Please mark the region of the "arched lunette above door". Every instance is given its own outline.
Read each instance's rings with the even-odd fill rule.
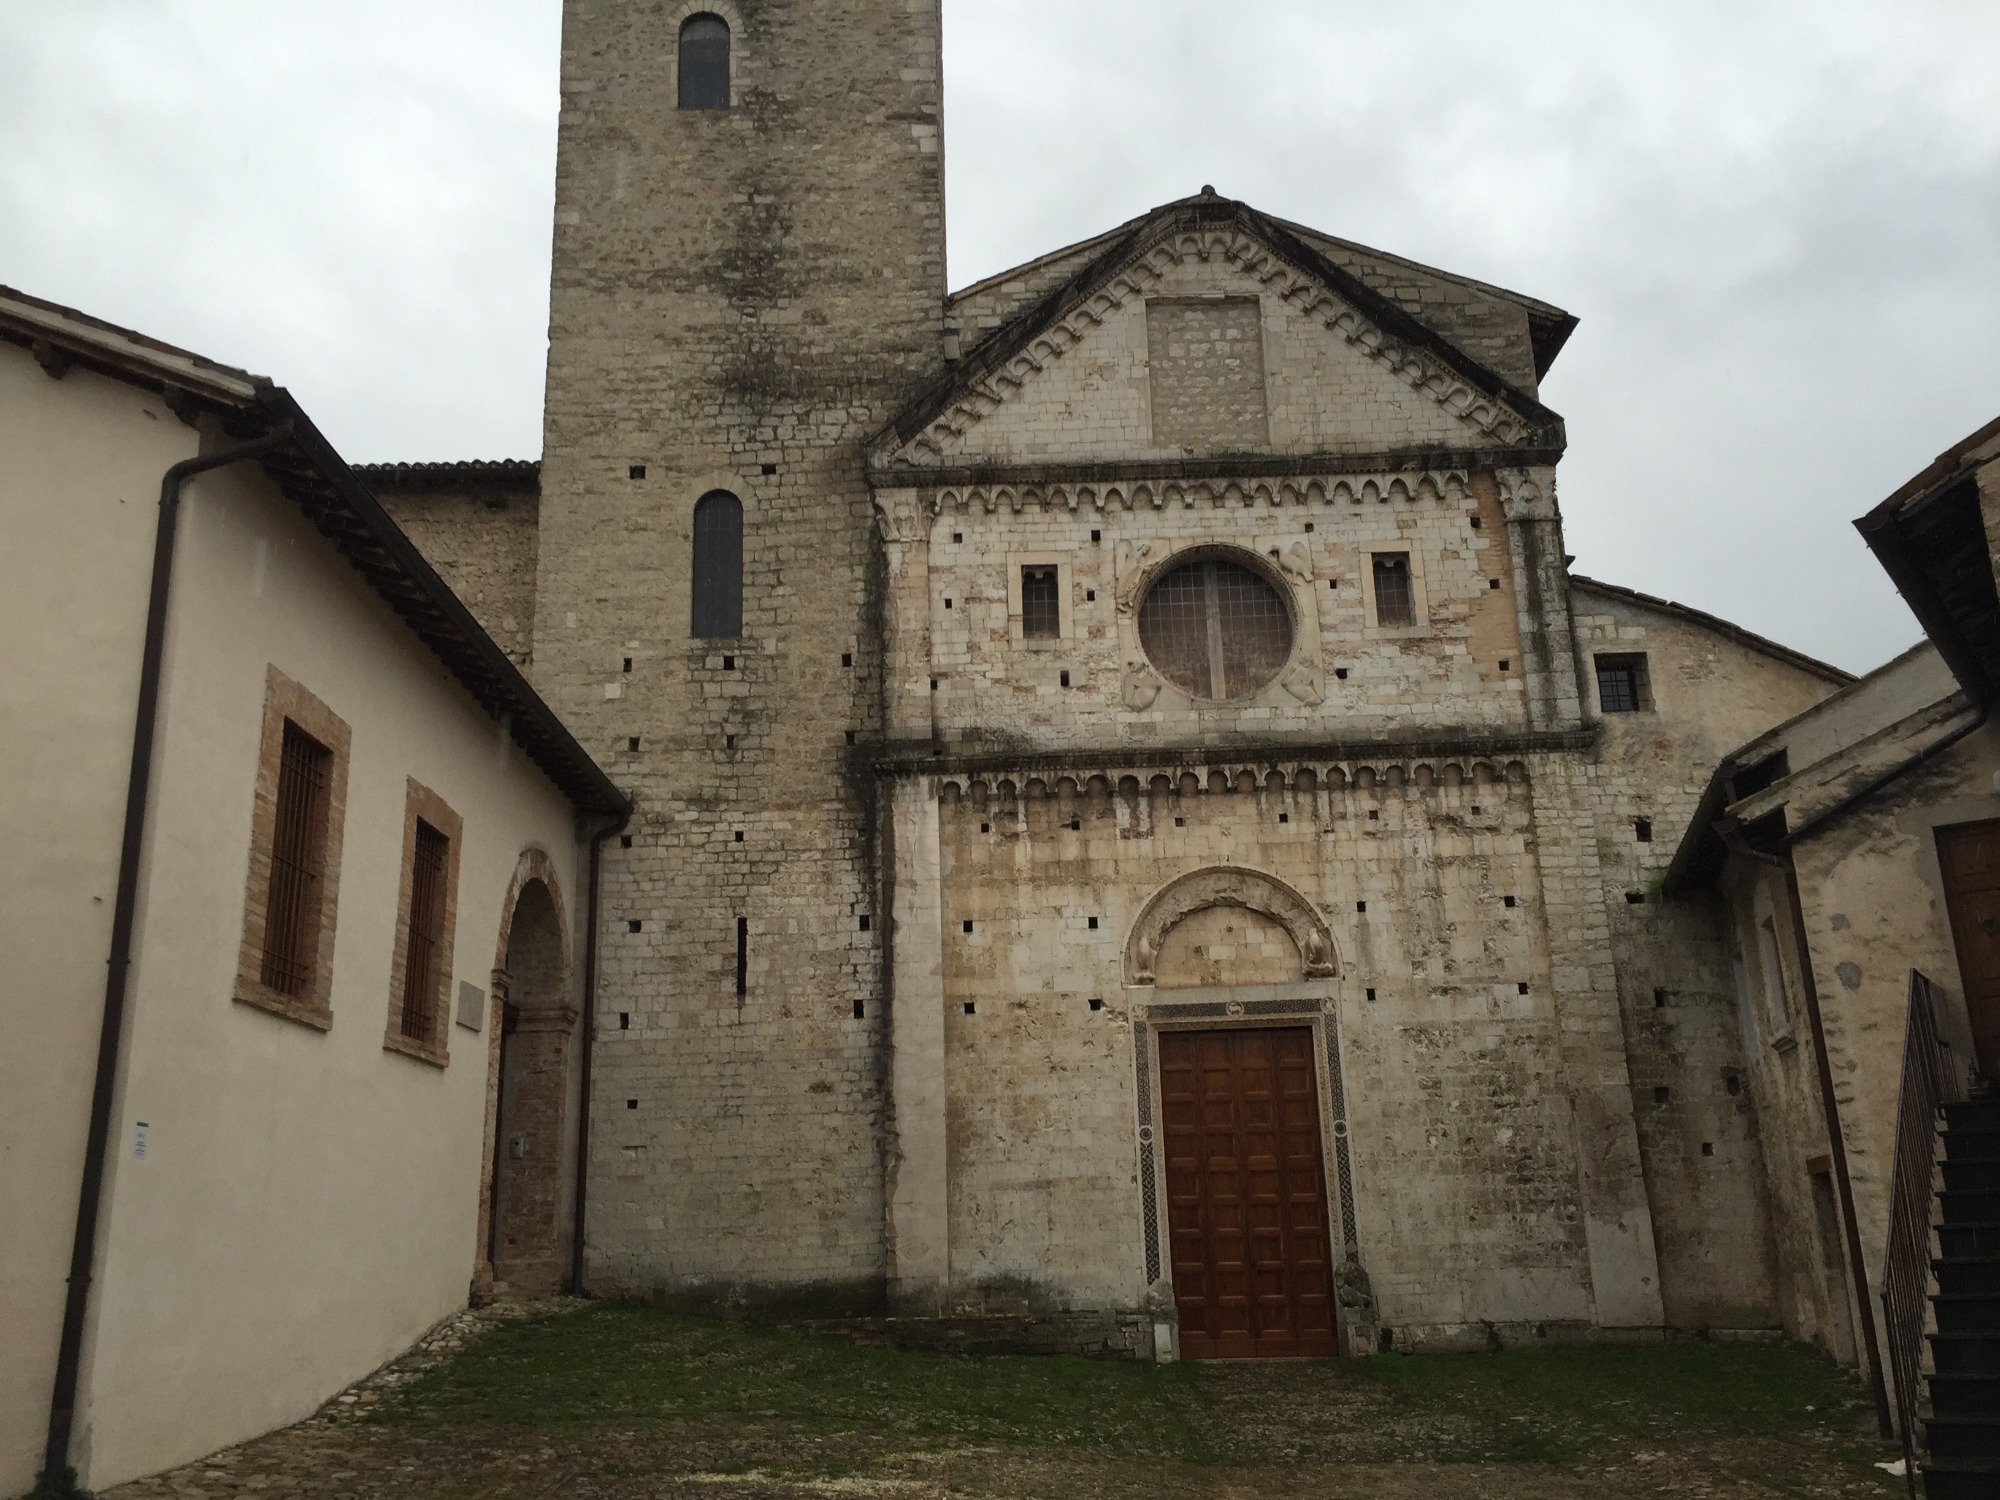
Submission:
[[[1198,910],[1219,906],[1233,906],[1261,913],[1283,926],[1298,947],[1307,979],[1327,979],[1338,975],[1338,959],[1330,930],[1315,908],[1300,893],[1274,876],[1243,867],[1218,866],[1192,872],[1169,883],[1150,899],[1132,928],[1125,949],[1125,976],[1127,985],[1148,986],[1155,984],[1155,964],[1164,937],[1178,923]]]

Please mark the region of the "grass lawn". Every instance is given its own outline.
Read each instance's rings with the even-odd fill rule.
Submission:
[[[924,1471],[925,1460],[976,1454],[976,1467],[1015,1475],[926,1493],[1262,1495],[1295,1491],[1222,1485],[1223,1476],[1334,1474],[1385,1466],[1471,1465],[1601,1476],[1578,1493],[1890,1494],[1899,1488],[1871,1466],[1885,1456],[1857,1383],[1813,1352],[1791,1346],[1702,1343],[1277,1363],[1142,1365],[1064,1359],[947,1356],[867,1348],[763,1325],[716,1321],[632,1304],[600,1303],[500,1328],[384,1399],[365,1424],[382,1438],[509,1432],[547,1454],[597,1454],[584,1468],[601,1483],[663,1462],[798,1481]],[[669,1493],[596,1487],[577,1478],[574,1493]],[[1513,1494],[1512,1485],[1484,1482],[1465,1493]],[[1076,1490],[1050,1488],[1056,1473],[1079,1476]],[[1518,1494],[1568,1494],[1534,1482]]]

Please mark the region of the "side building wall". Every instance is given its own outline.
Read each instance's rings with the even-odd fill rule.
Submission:
[[[97,1489],[299,1419],[463,1304],[485,1248],[478,1240],[498,1017],[489,992],[504,950],[505,903],[525,851],[538,850],[566,902],[578,886],[575,816],[568,801],[465,693],[389,609],[253,468],[199,480],[184,507],[131,1004],[84,1381],[85,1483]],[[267,689],[273,668],[319,699],[349,730],[327,1019],[309,1024],[237,999]],[[412,789],[456,837],[456,884],[436,1049],[424,1059],[392,1046]]]
[[[1795,942],[1783,879],[1767,869],[1733,858],[1725,875],[1743,978],[1744,1025],[1757,1036],[1756,1084],[1778,1219],[1774,1240],[1787,1292],[1787,1329],[1851,1358],[1855,1316],[1878,1318],[1910,971],[1921,971],[1944,991],[1944,1033],[1962,1058],[1973,1058],[1957,949],[1949,921],[1936,843],[1941,827],[2000,820],[1993,779],[2000,770],[2000,731],[1989,725],[1809,835],[1793,848],[1808,951]],[[1860,685],[1867,692],[1749,748],[1750,757],[1792,741],[1793,774],[1728,810],[1750,822],[1780,807],[1795,828],[1859,783],[1965,723],[1970,712],[1934,654],[1926,650],[1901,659]],[[1818,1001],[1870,1295],[1857,1315],[1833,1206],[1823,1100],[1816,1077],[1803,980],[1808,964]],[[1884,705],[1907,711],[1877,728]]]
[[[8,545],[0,554],[0,622],[13,654],[0,680],[0,763],[9,768],[0,797],[0,954],[8,977],[0,1001],[9,1041],[0,1051],[0,1305],[0,1495],[26,1491],[41,1464],[82,1169],[96,1044],[101,1017],[153,540],[152,516],[162,472],[196,451],[196,435],[172,416],[158,397],[81,370],[52,381],[25,351],[0,344],[0,512],[8,517]],[[88,558],[89,577],[51,560]]]
[[[251,463],[202,474],[183,489],[135,941],[72,1449],[83,1485],[97,1491],[297,1420],[464,1304],[477,1265],[497,1016],[488,1012],[509,887],[527,849],[569,900],[578,876],[573,808],[360,577]],[[0,346],[0,501],[14,525],[0,605],[20,662],[5,678],[0,744],[10,771],[0,813],[13,863],[0,866],[10,982],[0,993],[8,1044],[0,1068],[0,1495],[25,1492],[41,1466],[92,1093],[161,474],[214,442],[179,421],[157,394],[75,367],[53,380],[10,343]],[[280,679],[296,683],[332,717],[295,706],[345,766],[330,779],[325,986],[280,1013],[242,997],[246,935],[268,889],[252,872],[260,799],[276,776],[270,693]],[[395,984],[412,781],[450,811],[459,871],[439,1046],[426,1061],[385,1045],[401,995]],[[464,1027],[454,1024],[461,980],[473,989]]]
[[[1685,1329],[1771,1328],[1779,1322],[1765,1173],[1738,1011],[1731,945],[1721,905],[1708,894],[1664,900],[1659,884],[1719,758],[1732,748],[1819,702],[1845,678],[1750,643],[1696,617],[1586,582],[1572,590],[1581,680],[1598,711],[1602,734],[1589,814],[1595,824],[1638,1130],[1660,1261],[1661,1289],[1668,1325]],[[1595,659],[1600,655],[1644,655],[1648,692],[1639,712],[1604,712],[1597,698]]]

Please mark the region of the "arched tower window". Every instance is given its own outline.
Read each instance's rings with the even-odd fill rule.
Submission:
[[[717,15],[705,13],[689,17],[681,26],[678,49],[678,104],[681,109],[726,109],[730,107],[731,34],[727,22]]]
[[[742,634],[742,505],[736,496],[721,490],[704,495],[694,510],[691,633],[696,638],[734,638]]]

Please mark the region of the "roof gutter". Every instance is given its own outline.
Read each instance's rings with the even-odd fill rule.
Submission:
[[[292,426],[289,421],[253,439],[175,463],[162,477],[116,892],[88,1130],[47,1435],[41,1484],[48,1489],[75,1483],[68,1457],[74,1422],[81,1356],[96,1250],[103,1181],[107,1166],[112,1107],[122,1045],[140,871],[149,802],[174,555],[184,486],[197,475],[267,454],[292,440]]]

